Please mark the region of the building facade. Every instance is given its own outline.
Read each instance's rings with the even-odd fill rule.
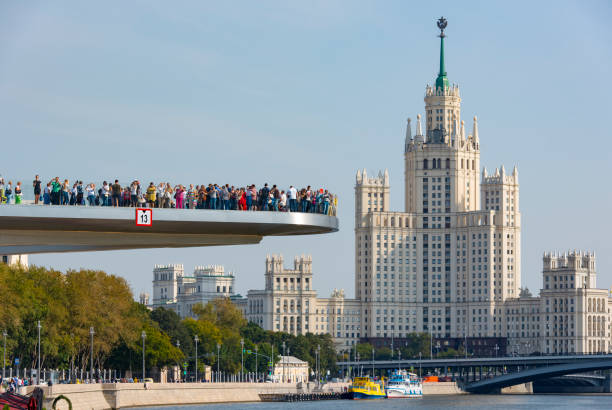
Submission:
[[[501,165],[491,176],[485,170],[480,174],[480,138],[476,116],[469,135],[461,116],[461,100],[459,86],[449,85],[444,63],[444,34],[442,30],[440,52],[440,70],[433,86],[427,86],[425,92],[425,128],[418,114],[414,136],[408,119],[404,149],[405,181],[405,211],[395,212],[389,209],[389,176],[387,170],[375,177],[368,176],[366,170],[358,171],[356,176],[355,195],[355,290],[362,303],[363,333],[368,337],[398,338],[414,331],[432,333],[435,338],[498,337],[506,333],[502,314],[505,300],[518,296],[520,281],[520,222],[518,172],[516,166],[509,175]]]
[[[472,131],[468,135],[461,113],[461,96],[459,86],[449,84],[445,67],[444,50],[445,32],[440,28],[440,69],[434,84],[425,88],[425,116],[418,115],[414,132],[409,118],[404,143],[404,212],[390,211],[390,191],[388,170],[371,177],[366,170],[357,170],[355,188],[355,281],[356,297],[361,303],[362,336],[368,340],[400,340],[412,332],[427,332],[437,341],[469,340],[468,348],[486,339],[498,347],[499,340],[506,340],[505,350],[520,353],[601,352],[610,350],[610,298],[607,290],[595,289],[595,262],[592,254],[572,253],[562,256],[544,255],[543,283],[540,298],[521,292],[521,222],[518,171],[516,166],[508,173],[503,165],[489,173],[480,164],[480,138],[477,117],[473,117]]]
[[[172,265],[156,265],[153,272],[153,296],[151,308],[162,307],[173,310],[181,317],[193,316],[192,307],[197,304],[205,304],[214,299],[234,296],[234,274],[230,272],[226,273],[223,266],[216,265],[204,266],[197,266],[191,276],[184,275],[184,268],[182,264],[174,264]]]
[[[608,289],[596,289],[596,259],[594,253],[571,251],[563,254],[545,253],[543,257],[543,282],[539,298],[525,295],[515,299],[509,299],[506,304],[508,344],[511,351],[521,354],[529,354],[535,352],[558,354],[573,353],[600,353],[612,351],[612,336],[611,332],[612,320],[612,300]]]
[[[331,333],[337,347],[350,346],[362,336],[360,318],[360,304],[358,300],[345,298],[344,291],[335,289],[329,298],[318,298],[313,286],[312,257],[308,256],[294,257],[293,269],[284,268],[284,259],[282,255],[267,255],[265,263],[265,290],[249,290],[246,298],[234,300],[248,320],[257,324],[267,330],[287,332],[294,335],[310,333],[319,334]]]

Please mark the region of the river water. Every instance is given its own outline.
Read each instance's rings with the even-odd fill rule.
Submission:
[[[253,403],[221,404],[155,407],[149,409],[164,410],[193,410],[197,409],[214,410],[269,410],[307,409],[318,410],[337,410],[354,409],[365,410],[375,408],[389,410],[412,408],[425,409],[456,409],[479,408],[488,410],[517,409],[583,409],[587,410],[612,409],[612,395],[457,395],[455,396],[431,396],[420,399],[372,400],[351,401],[347,400],[287,403]]]

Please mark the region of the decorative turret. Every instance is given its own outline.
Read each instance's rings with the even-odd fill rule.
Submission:
[[[407,120],[406,130],[405,141],[405,152],[408,152],[410,143],[412,142],[411,124],[411,120],[409,117]]]
[[[478,129],[477,116],[474,116],[473,121],[474,119],[473,129],[473,133],[472,133],[474,141],[474,142],[476,145],[476,149],[478,149],[479,142]]]

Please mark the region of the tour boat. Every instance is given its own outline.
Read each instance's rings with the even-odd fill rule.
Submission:
[[[386,386],[386,394],[387,398],[421,398],[423,395],[422,388],[422,384],[417,375],[412,373],[409,373],[403,370],[399,370],[393,373]]]
[[[355,377],[348,391],[351,399],[382,399],[386,398],[384,383],[375,381],[369,377]]]

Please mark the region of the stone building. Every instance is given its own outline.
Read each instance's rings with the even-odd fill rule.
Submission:
[[[327,333],[331,334],[337,347],[352,345],[362,336],[360,318],[360,302],[354,299],[346,299],[343,290],[334,290],[329,298],[318,298],[313,286],[312,257],[303,255],[293,259],[293,269],[284,268],[284,260],[282,255],[266,256],[265,267],[265,290],[249,290],[246,298],[233,300],[248,320],[257,324],[267,330],[287,332],[294,335],[310,333],[319,334]]]
[[[505,339],[504,351],[519,353],[601,352],[610,350],[610,308],[612,301],[606,290],[595,288],[595,259],[591,254],[573,253],[562,256],[544,255],[543,290],[538,298],[521,291],[521,221],[518,171],[516,166],[508,173],[503,165],[489,173],[480,163],[481,138],[476,115],[469,135],[461,116],[461,96],[459,86],[449,84],[445,67],[444,45],[445,34],[442,28],[440,35],[440,69],[434,84],[425,88],[425,116],[418,115],[414,132],[409,118],[404,143],[404,211],[398,212],[390,210],[390,188],[388,170],[371,177],[365,169],[357,171],[355,186],[355,298],[361,303],[361,334],[363,339],[378,342],[402,339],[412,332],[430,332],[434,341],[454,345],[463,339],[469,345],[498,346]]]
[[[480,139],[477,120],[474,116],[472,133],[468,134],[461,116],[461,100],[459,86],[449,84],[444,63],[444,33],[440,33],[440,70],[433,86],[427,86],[425,92],[425,128],[418,114],[414,136],[408,119],[404,149],[405,181],[405,210],[401,212],[390,211],[390,192],[388,171],[371,178],[365,170],[357,172],[355,188],[355,283],[356,295],[362,302],[363,334],[368,337],[400,338],[411,332],[429,332],[436,338],[495,337],[505,335],[505,323],[498,320],[503,314],[505,299],[518,297],[520,282],[520,222],[518,172],[516,167],[508,174],[502,165],[490,176],[485,169],[480,173]]]
[[[521,297],[508,300],[506,304],[506,314],[509,350],[521,354],[536,352],[557,354],[574,353],[599,353],[611,351],[612,299],[608,290],[596,288],[596,259],[594,253],[571,251],[561,254],[545,253],[543,257],[543,282],[539,297]]]
[[[223,266],[216,265],[204,266],[197,266],[191,276],[184,275],[184,268],[182,264],[156,265],[153,272],[153,291],[152,308],[161,307],[174,310],[181,317],[193,316],[192,307],[199,303],[204,305],[215,298],[234,296],[234,274],[230,272],[226,273]]]

